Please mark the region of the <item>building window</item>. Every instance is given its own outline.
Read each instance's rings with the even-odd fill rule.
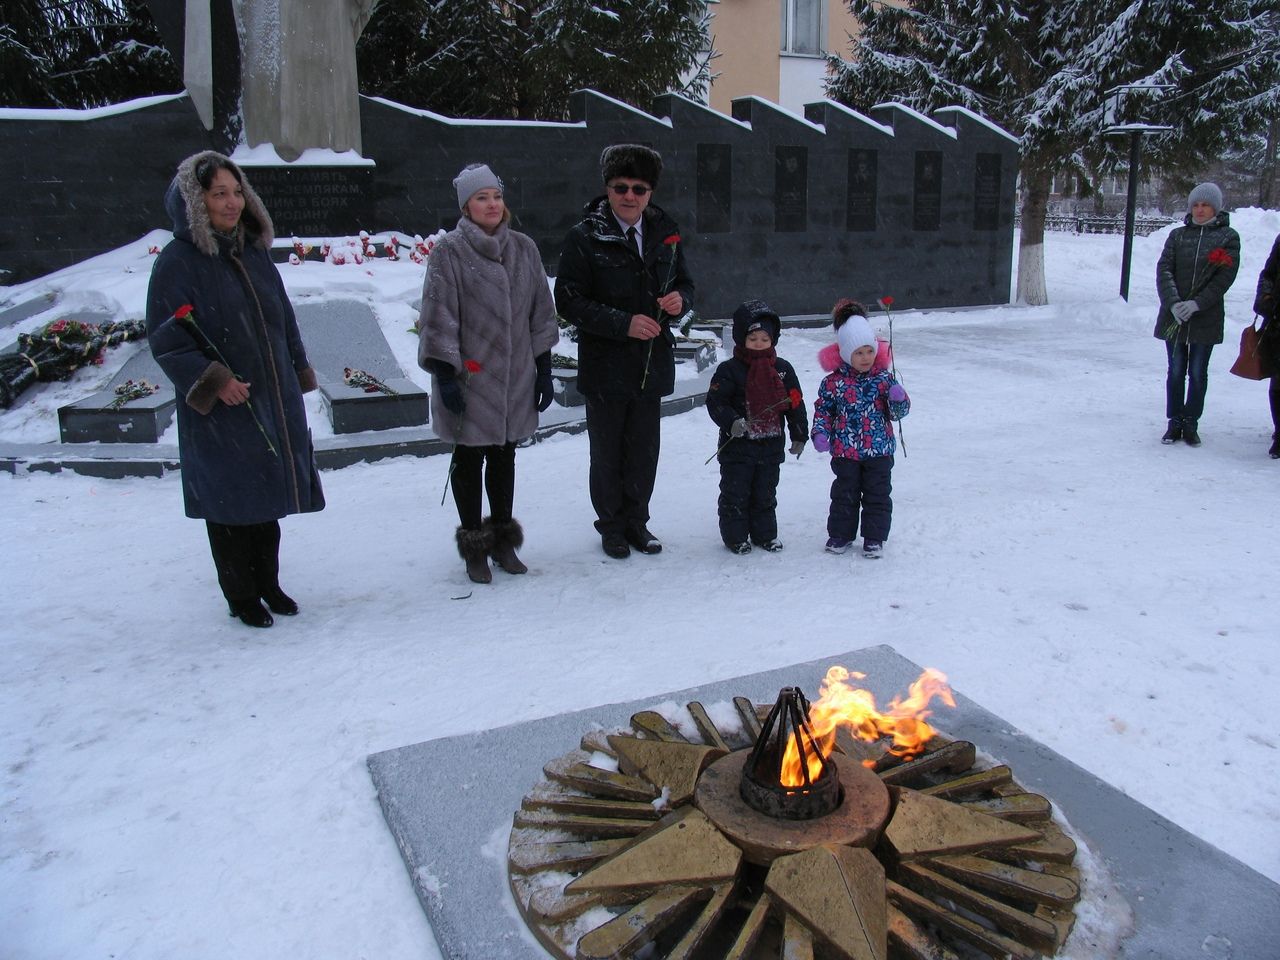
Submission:
[[[825,54],[823,41],[824,33],[825,0],[781,0],[781,53],[820,56]]]

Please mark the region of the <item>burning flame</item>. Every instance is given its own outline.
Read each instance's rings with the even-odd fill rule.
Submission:
[[[834,746],[836,731],[843,723],[858,738],[870,743],[888,735],[894,739],[889,753],[903,757],[913,757],[922,751],[935,732],[924,720],[933,713],[926,707],[935,696],[950,707],[956,706],[945,674],[929,667],[911,684],[906,700],[895,697],[883,713],[877,710],[873,694],[867,690],[850,686],[848,679],[865,679],[865,675],[836,665],[829,669],[820,687],[820,698],[810,705],[810,723],[821,755],[810,752],[807,761],[810,782],[817,779],[822,770],[822,758],[829,756]],[[787,744],[782,764],[781,783],[788,787],[804,786],[799,750],[794,737]],[[863,761],[865,766],[874,766],[874,761]]]

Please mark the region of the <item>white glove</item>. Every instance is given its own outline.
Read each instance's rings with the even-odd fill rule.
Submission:
[[[733,421],[729,431],[731,436],[735,438],[739,438],[745,435],[748,429],[747,423],[744,418],[738,418]]]
[[[1171,312],[1178,323],[1185,323],[1199,310],[1199,306],[1197,302],[1193,300],[1187,300],[1174,303],[1171,308]]]

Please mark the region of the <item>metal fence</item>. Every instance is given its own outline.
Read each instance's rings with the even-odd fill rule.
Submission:
[[[1045,230],[1061,232],[1070,232],[1078,234],[1123,234],[1125,226],[1124,217],[1095,216],[1047,215],[1045,219]],[[1171,218],[1139,217],[1135,219],[1135,233],[1140,236],[1146,236],[1164,227],[1177,221]],[[1021,216],[1015,215],[1015,227],[1021,227]]]

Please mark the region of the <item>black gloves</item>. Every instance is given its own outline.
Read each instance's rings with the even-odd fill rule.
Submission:
[[[552,404],[554,396],[553,382],[551,372],[551,356],[549,350],[535,358],[536,374],[534,392],[535,405],[538,412],[543,412]]]
[[[461,416],[465,412],[466,406],[461,387],[457,379],[457,375],[452,366],[446,362],[433,359],[429,361],[431,371],[436,377],[438,391],[442,402],[447,410],[457,416]]]

